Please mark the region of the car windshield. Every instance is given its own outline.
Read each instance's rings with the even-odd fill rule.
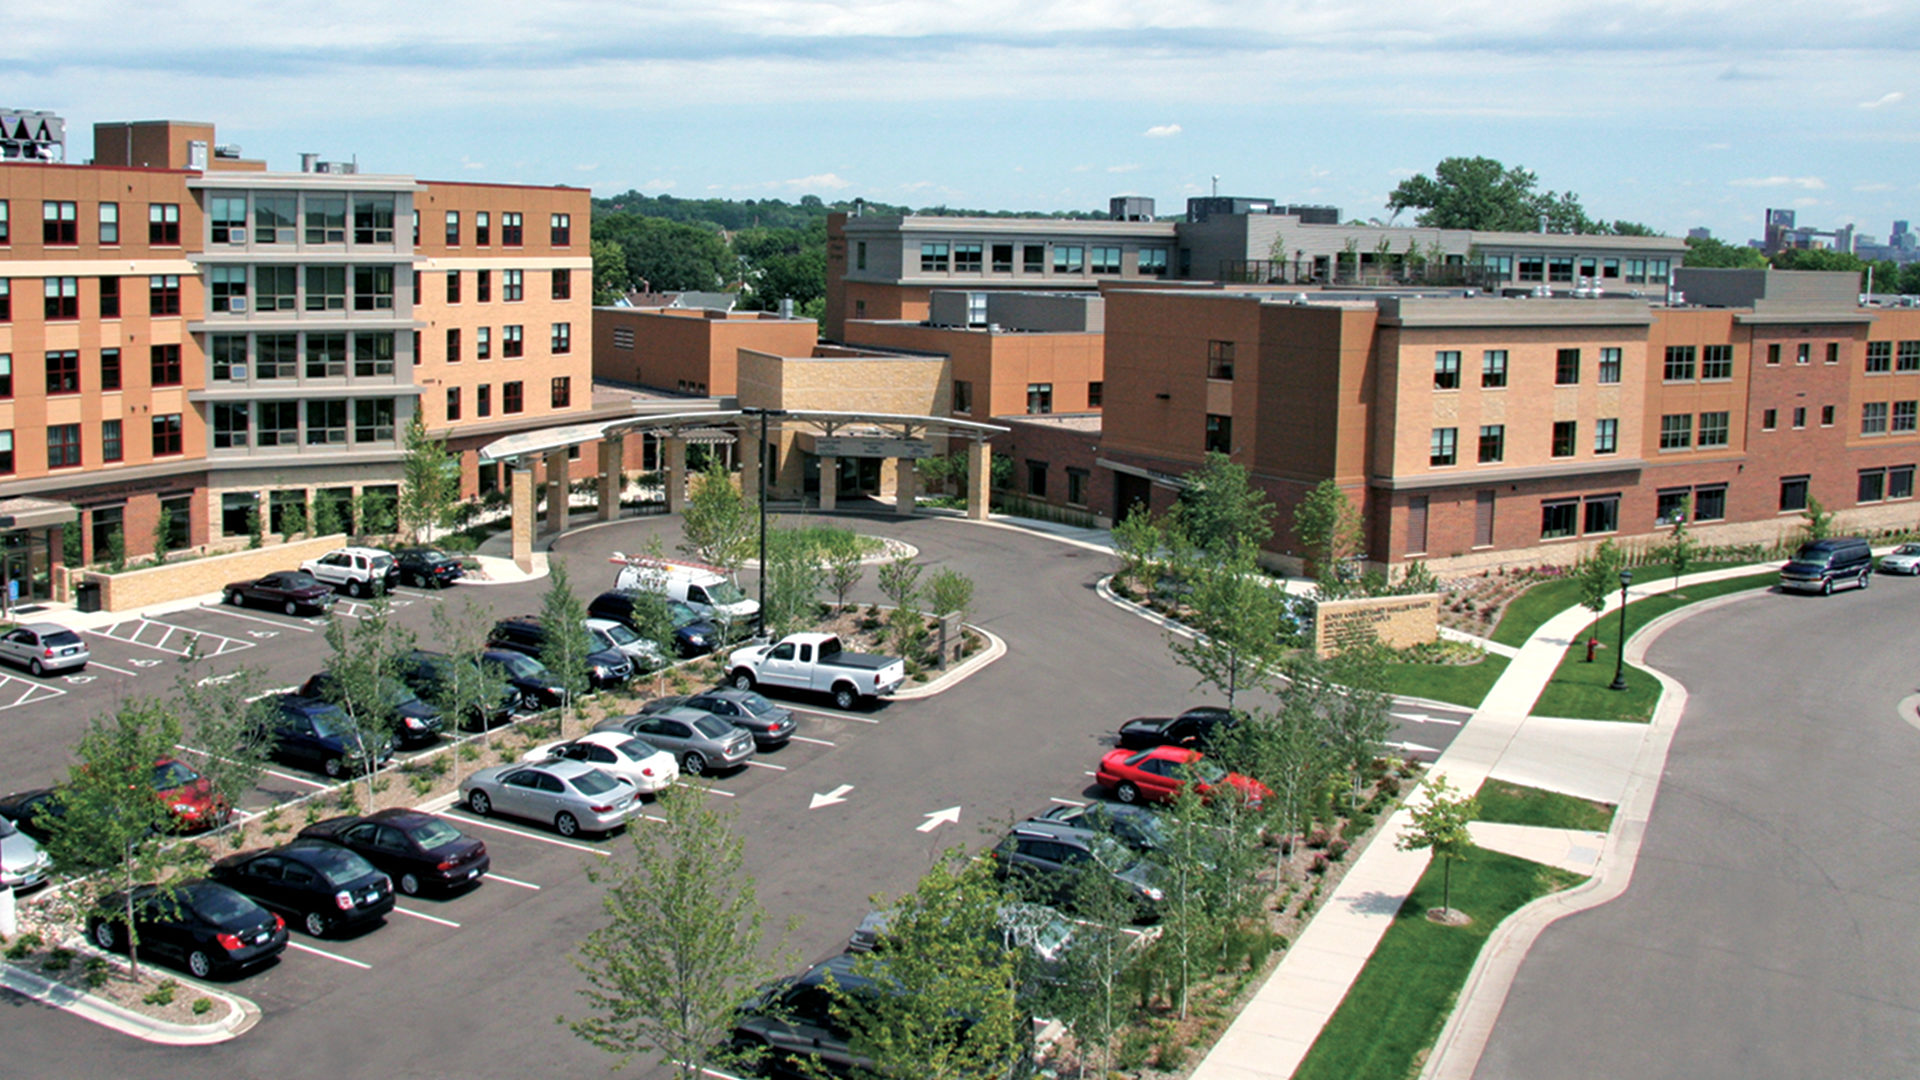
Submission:
[[[61,630],[47,635],[42,640],[43,644],[49,646],[68,646],[82,644],[82,639],[72,631]]]
[[[289,573],[281,575],[276,582],[279,587],[287,589],[300,589],[318,586],[319,582],[309,574],[303,572],[299,573]],[[270,578],[269,584],[275,584]]]
[[[706,587],[707,594],[712,601],[722,604],[736,604],[748,599],[743,591],[734,583],[728,580],[724,580],[718,583]]]
[[[1093,833],[1088,838],[1089,846],[1100,863],[1108,867],[1119,868],[1127,866],[1134,857],[1116,840],[1104,833]]]
[[[424,849],[433,849],[453,842],[461,838],[461,833],[453,827],[436,819],[430,819],[410,831],[410,836]]]
[[[1904,555],[1920,555],[1920,544],[1909,543],[1900,545],[1893,554]]]
[[[317,846],[303,849],[302,859],[322,874],[330,886],[338,888],[372,874],[375,870],[364,858],[346,849],[329,846],[325,847]]]
[[[207,884],[189,887],[186,891],[186,905],[203,919],[216,925],[230,925],[243,919],[264,917],[263,913],[253,901],[231,889]]]
[[[626,741],[616,744],[619,750],[635,760],[643,760],[661,751],[657,747],[640,736],[629,736]]]
[[[346,715],[336,707],[329,706],[325,709],[316,711],[311,716],[313,727],[317,735],[323,738],[343,738],[350,732],[351,726]]]
[[[420,562],[430,565],[439,564],[451,561],[450,557],[444,553],[437,550],[426,550],[415,553],[414,557]]]
[[[181,787],[191,783],[199,778],[198,774],[178,761],[168,761],[155,765],[153,773],[153,785],[156,791],[166,791]]]
[[[615,623],[610,623],[598,630],[617,647],[631,644],[641,640],[640,636],[623,624]]]
[[[1227,774],[1225,769],[1211,761],[1204,759],[1200,759],[1191,762],[1190,767],[1200,780],[1208,784],[1216,784],[1225,778]]]
[[[513,653],[498,653],[495,661],[505,668],[513,677],[525,679],[538,679],[545,676],[546,668],[538,661],[524,655]]]
[[[735,730],[730,723],[709,715],[703,715],[692,724],[700,733],[711,739],[719,739],[725,737]]]
[[[606,773],[594,770],[572,778],[567,781],[574,789],[589,797],[602,795],[617,787],[616,781]]]
[[[745,692],[736,699],[739,705],[751,714],[761,715],[775,708],[772,702],[756,692]]]
[[[668,601],[668,608],[670,617],[676,629],[683,627],[700,619],[699,614],[682,601]]]

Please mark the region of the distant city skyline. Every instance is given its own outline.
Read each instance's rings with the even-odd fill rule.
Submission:
[[[1920,219],[1920,90],[1914,80],[1920,4],[1629,0],[1614,4],[1383,1],[1364,6],[1282,0],[1151,5],[1125,0],[1042,3],[849,0],[831,5],[722,0],[692,8],[645,9],[593,0],[556,5],[339,3],[261,8],[187,4],[164,11],[108,0],[14,21],[1,47],[0,105],[52,110],[70,121],[69,159],[86,159],[95,121],[168,118],[204,120],[274,169],[294,169],[303,150],[367,169],[449,180],[576,184],[603,196],[631,190],[686,197],[853,199],[1005,210],[1103,209],[1111,195],[1146,194],[1172,214],[1219,176],[1221,193],[1336,205],[1347,218],[1383,218],[1393,185],[1449,156],[1483,155],[1533,170],[1545,189],[1576,192],[1593,218],[1635,220],[1677,237],[1700,225],[1730,243],[1761,236],[1765,208],[1794,208],[1803,222],[1885,240],[1894,219]]]

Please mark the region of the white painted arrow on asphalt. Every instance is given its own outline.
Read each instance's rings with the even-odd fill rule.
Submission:
[[[1420,724],[1435,723],[1451,726],[1462,726],[1463,721],[1441,718],[1422,713],[1396,713],[1389,714],[1396,718]]]
[[[1384,746],[1412,753],[1421,753],[1440,754],[1439,749],[1411,742],[1386,742]]]
[[[846,802],[845,796],[853,789],[852,785],[842,784],[829,793],[824,794],[814,793],[811,798],[809,809],[816,809],[821,807]]]
[[[954,806],[949,808],[927,814],[927,820],[917,827],[916,831],[927,833],[932,831],[942,824],[949,823],[958,824],[962,806]]]

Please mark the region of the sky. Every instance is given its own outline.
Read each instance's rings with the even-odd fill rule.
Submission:
[[[1699,225],[1736,244],[1759,235],[1766,207],[1795,208],[1801,225],[1847,225],[1883,240],[1895,218],[1920,219],[1920,4],[1909,0],[1529,0],[1238,0],[716,0],[660,5],[578,0],[132,2],[72,0],[17,10],[0,41],[0,105],[55,111],[70,123],[69,161],[87,160],[95,121],[198,119],[275,170],[297,169],[299,152],[429,179],[554,184],[685,197],[866,199],[893,204],[1023,210],[1102,209],[1114,194],[1153,196],[1161,214],[1178,213],[1192,194],[1229,194],[1339,206],[1345,218],[1385,218],[1392,187],[1449,156],[1486,156],[1536,172],[1542,189],[1577,192],[1592,217],[1638,221],[1675,236]]]

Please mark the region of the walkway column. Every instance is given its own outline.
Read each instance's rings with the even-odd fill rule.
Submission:
[[[547,502],[546,531],[556,533],[565,531],[567,524],[569,491],[568,487],[570,467],[568,452],[565,448],[548,452],[546,459],[546,482]]]
[[[740,489],[744,500],[750,506],[755,505],[759,498],[760,471],[762,457],[758,421],[743,422],[736,430],[736,452],[739,468]],[[773,477],[768,477],[768,493],[770,499],[773,495],[772,484]]]
[[[597,485],[598,493],[598,521],[616,521],[620,512],[620,497],[624,487],[624,436],[605,437],[599,444]]]
[[[914,513],[917,507],[917,472],[915,459],[907,457],[896,458],[896,512],[903,515]]]
[[[686,492],[686,444],[683,438],[676,433],[664,437],[665,458],[662,464],[666,498],[667,513],[679,513],[683,509]]]
[[[985,439],[975,438],[968,448],[968,474],[966,483],[967,503],[967,518],[974,520],[987,520],[990,504],[991,456],[990,444]]]
[[[819,510],[824,511],[836,510],[837,500],[838,458],[834,456],[819,456],[818,461],[819,489]]]
[[[535,495],[531,463],[524,459],[513,459],[510,464],[512,554],[514,563],[524,573],[533,573],[533,541],[535,529]]]

